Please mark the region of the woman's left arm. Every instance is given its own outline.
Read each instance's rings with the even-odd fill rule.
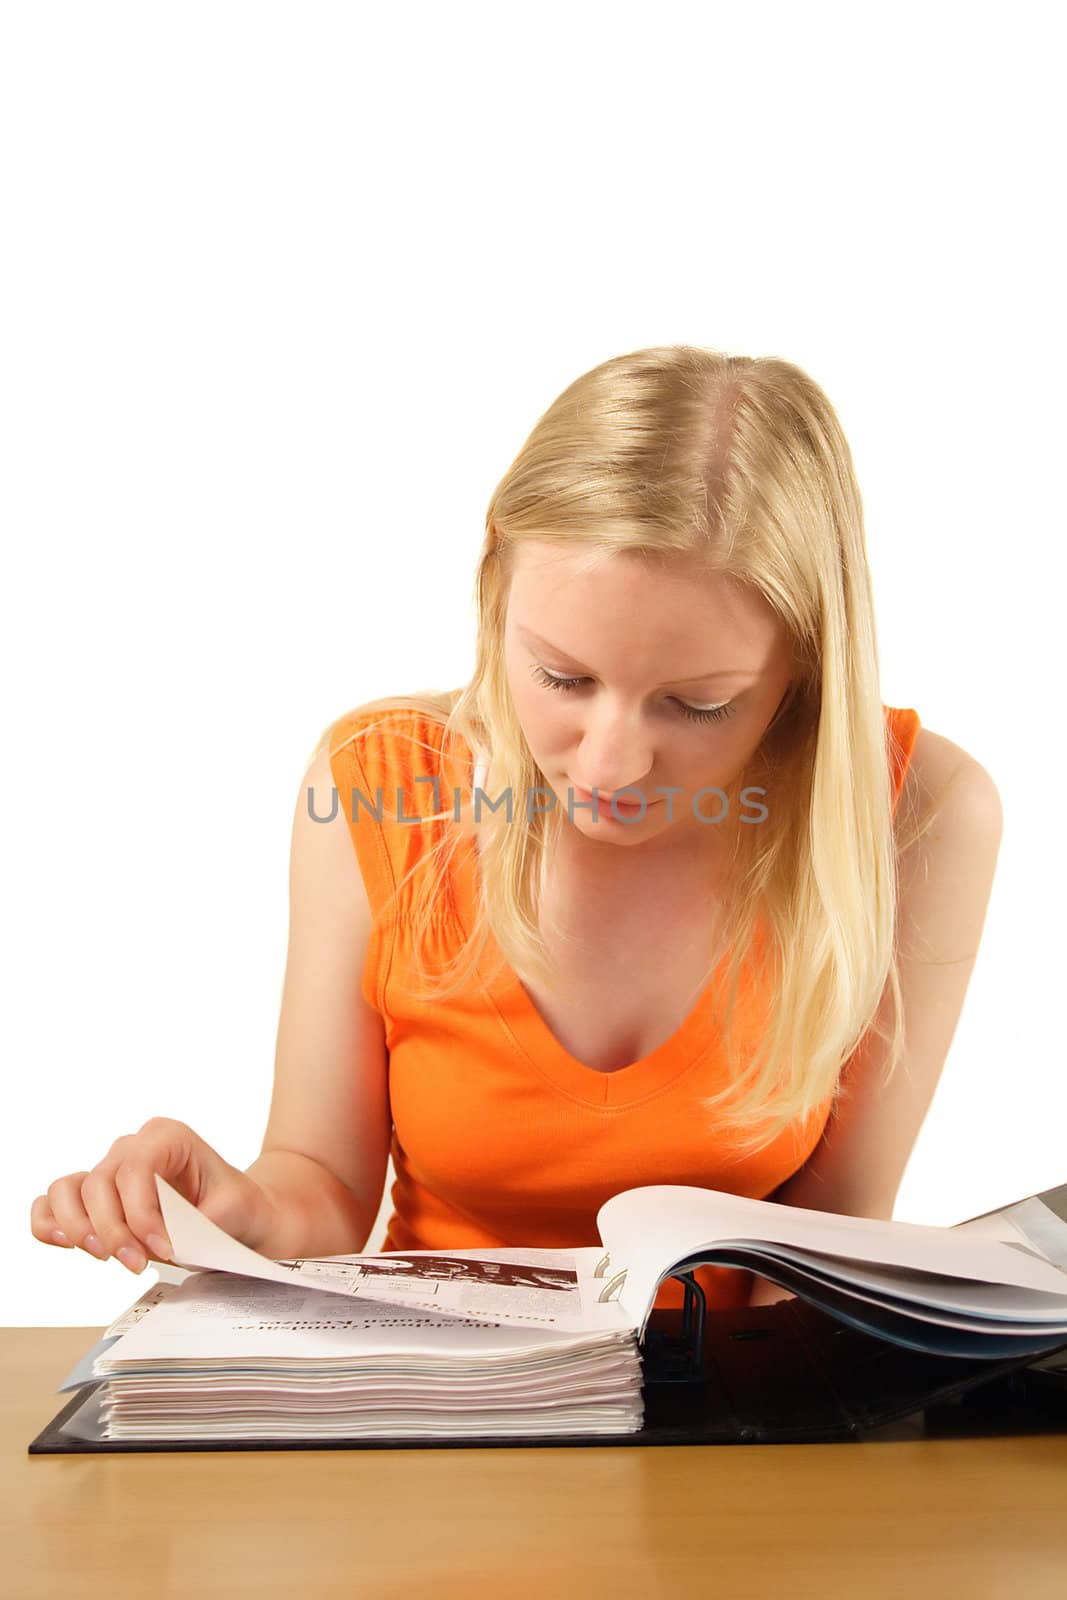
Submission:
[[[905,1051],[888,1085],[883,1084],[887,1049],[871,1030],[844,1065],[851,1092],[839,1104],[818,1146],[803,1167],[769,1197],[773,1202],[852,1216],[891,1219],[897,1192],[948,1055],[979,949],[1003,832],[1003,816],[998,790],[984,767],[950,741],[928,733],[915,779],[921,799],[920,821],[932,811],[935,818],[926,833],[900,854],[898,965],[906,1034]],[[790,1294],[755,1274],[749,1305],[769,1304]],[[889,1013],[888,986],[882,1004]]]

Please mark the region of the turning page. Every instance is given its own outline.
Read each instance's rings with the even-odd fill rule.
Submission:
[[[362,1254],[274,1261],[233,1239],[156,1174],[157,1191],[176,1266],[193,1272],[226,1273],[260,1281],[375,1303],[375,1311],[406,1306],[448,1317],[568,1333],[591,1333],[630,1329],[633,1325],[618,1298],[620,1276],[609,1277],[603,1249],[542,1250],[526,1247]]]

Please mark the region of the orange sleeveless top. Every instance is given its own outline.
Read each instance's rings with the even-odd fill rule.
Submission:
[[[383,1017],[389,1056],[393,1209],[383,1251],[516,1246],[563,1248],[599,1245],[595,1219],[600,1206],[622,1189],[679,1183],[765,1199],[801,1167],[819,1142],[831,1109],[832,1095],[803,1132],[788,1127],[764,1151],[740,1158],[717,1133],[701,1100],[725,1085],[724,1055],[711,1013],[711,983],[675,1034],[651,1054],[613,1073],[596,1072],[571,1056],[555,1038],[514,972],[503,956],[491,932],[474,977],[444,1001],[427,1002],[400,993],[400,976],[417,989],[413,919],[417,899],[439,866],[426,863],[393,900],[396,885],[454,823],[390,822],[387,811],[411,819],[443,809],[454,816],[473,793],[473,761],[445,757],[442,725],[416,710],[348,712],[332,724],[328,736],[337,808],[346,818],[375,920],[361,983],[363,996]],[[461,837],[423,938],[422,957],[431,975],[461,947],[475,920],[479,863],[473,838]],[[920,724],[915,710],[884,707],[895,807]],[[696,1270],[709,1307],[746,1305],[752,1276],[738,1268],[706,1266]],[[682,1284],[672,1278],[659,1287],[656,1308],[682,1305]],[[742,978],[738,993],[738,1027],[758,1025]]]

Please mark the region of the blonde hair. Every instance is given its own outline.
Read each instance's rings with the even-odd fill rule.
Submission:
[[[775,800],[761,826],[738,829],[738,892],[725,909],[728,959],[716,1002],[727,1058],[727,1087],[703,1102],[740,1152],[754,1153],[843,1093],[841,1068],[868,1033],[888,1044],[887,1082],[900,1062],[905,1042],[897,959],[898,852],[922,833],[902,796],[895,817],[861,498],[848,445],[827,395],[802,370],[781,358],[734,356],[684,344],[646,349],[610,359],[572,382],[542,415],[489,500],[475,589],[478,627],[475,672],[464,689],[379,698],[356,712],[418,711],[443,727],[442,756],[454,756],[462,740],[486,772],[485,794],[528,795],[547,781],[531,757],[511,702],[504,665],[504,622],[516,550],[529,538],[589,552],[590,563],[625,552],[659,563],[696,556],[706,570],[749,586],[772,607],[794,643],[794,687],[745,770],[744,782],[772,784]],[[530,816],[520,804],[510,825],[495,812],[480,821],[480,894],[475,923],[463,947],[422,994],[443,1000],[469,979],[491,933],[518,976],[552,985],[556,975],[538,924],[548,865],[563,824],[558,807]],[[418,949],[453,853],[470,824],[447,809],[419,819],[425,823],[453,822],[414,870],[433,859],[438,867],[413,930]],[[734,1036],[740,978],[747,967],[765,1000],[767,1021],[756,1040]],[[893,1001],[888,1024],[880,1017],[885,996]],[[768,938],[756,942],[761,914]]]

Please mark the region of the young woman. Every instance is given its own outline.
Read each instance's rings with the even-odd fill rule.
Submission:
[[[980,940],[1003,825],[995,784],[968,752],[880,699],[876,631],[859,490],[843,431],[824,392],[793,364],[676,345],[612,359],[572,383],[543,415],[491,498],[477,577],[478,633],[475,675],[463,690],[374,701],[331,722],[302,782],[293,828],[290,937],[270,1115],[261,1156],[241,1173],[183,1123],[158,1118],[117,1141],[96,1168],[57,1179],[31,1209],[34,1236],[142,1263],[168,1252],[151,1174],[161,1175],[236,1237],[274,1258],[363,1250],[380,1207],[390,1150],[396,1174],[385,1250],[597,1244],[596,1211],[616,1191],[651,1183],[693,1184],[826,1211],[887,1218],[948,1052]],[[760,1304],[784,1292],[748,1271],[708,1267],[698,1273],[710,1305]],[[680,1305],[680,1284],[668,1282],[656,1305]]]

